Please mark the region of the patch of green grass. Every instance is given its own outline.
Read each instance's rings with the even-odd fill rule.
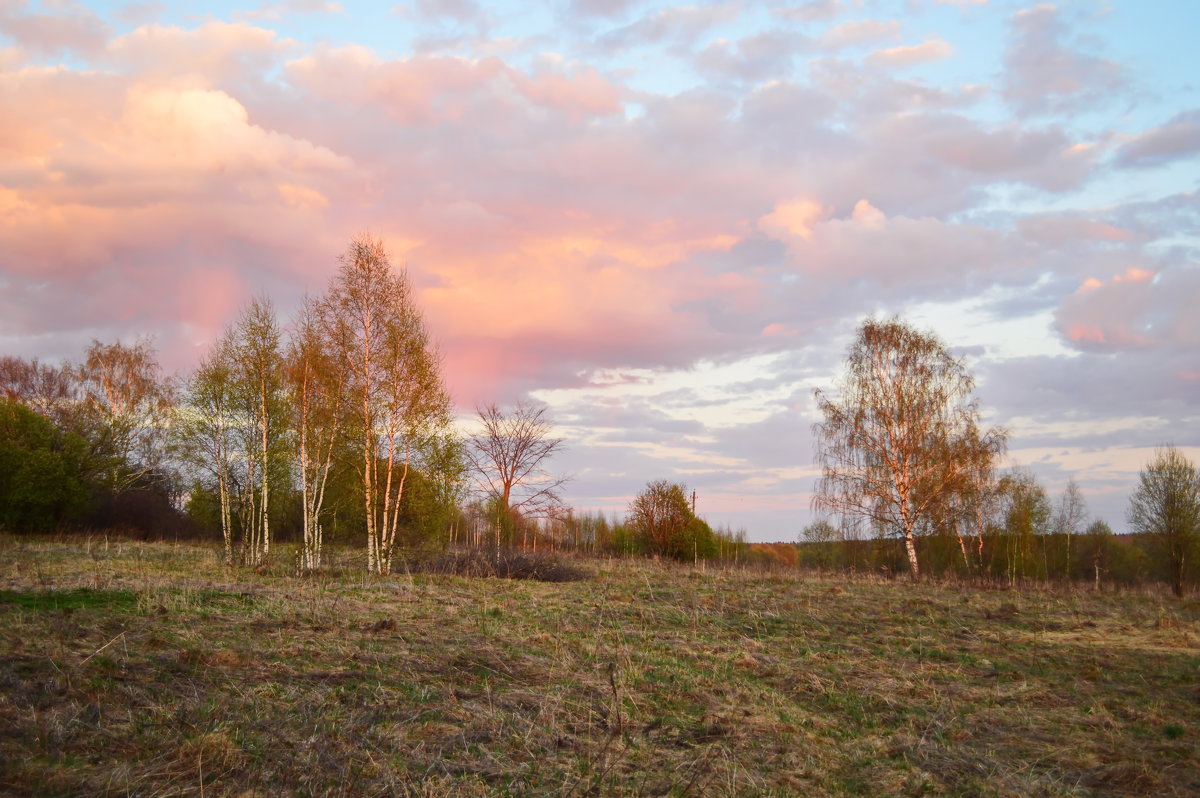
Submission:
[[[138,600],[137,592],[129,590],[98,590],[84,587],[62,590],[0,590],[0,604],[14,605],[23,609],[34,611],[52,611],[90,609],[107,610],[119,612],[131,611],[136,608]]]

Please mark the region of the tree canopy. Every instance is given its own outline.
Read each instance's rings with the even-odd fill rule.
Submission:
[[[1166,446],[1157,450],[1152,460],[1139,476],[1139,483],[1130,501],[1128,520],[1133,531],[1153,535],[1168,563],[1171,586],[1177,597],[1184,594],[1185,582],[1191,578],[1196,557],[1200,554],[1200,474],[1195,465],[1173,446]]]
[[[683,560],[706,559],[716,555],[716,541],[709,525],[695,515],[689,503],[687,490],[684,485],[663,480],[649,482],[643,491],[630,503],[628,523],[643,551],[649,554]]]
[[[1003,429],[980,430],[978,407],[972,396],[974,382],[963,361],[952,356],[939,338],[898,319],[879,321],[871,319],[862,324],[847,356],[845,375],[832,395],[818,389],[814,395],[825,419],[814,426],[818,458],[822,471],[814,501],[814,509],[839,515],[844,525],[866,525],[879,532],[897,535],[904,540],[911,576],[920,576],[915,537],[953,514],[950,508],[956,497],[968,495],[981,473],[989,472],[1005,441]]]

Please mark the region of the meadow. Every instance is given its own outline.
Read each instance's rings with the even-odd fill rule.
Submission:
[[[294,551],[277,549],[268,570],[228,570],[217,547],[82,537],[61,539],[0,536],[0,793],[49,795],[717,795],[1200,795],[1200,602],[1152,590],[1113,593],[1042,586],[1019,590],[730,568],[698,568],[639,560],[580,560],[589,578],[557,583],[421,573],[368,577],[358,550],[333,550],[328,570],[303,579],[293,574]]]

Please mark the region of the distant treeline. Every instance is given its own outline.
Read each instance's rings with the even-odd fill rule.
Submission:
[[[220,500],[212,480],[187,479],[187,471],[171,460],[170,437],[165,430],[135,433],[108,404],[102,389],[105,358],[134,363],[147,375],[159,374],[151,347],[93,344],[82,364],[54,367],[14,358],[0,358],[0,455],[0,527],[11,532],[116,532],[148,539],[221,540]],[[852,538],[820,521],[804,529],[797,543],[748,543],[746,531],[711,526],[687,507],[684,486],[653,482],[642,495],[659,499],[679,517],[675,529],[657,537],[635,518],[566,509],[535,519],[502,507],[497,497],[449,493],[414,467],[400,502],[397,546],[402,549],[431,551],[471,547],[517,548],[606,557],[665,557],[682,561],[891,576],[905,575],[909,566],[903,540],[886,535]],[[1102,520],[1068,533],[1084,517],[1077,488],[1070,485],[1054,510],[1045,492],[1027,471],[1007,480],[1013,500],[999,506],[994,523],[983,536],[961,539],[944,528],[915,538],[925,576],[936,578],[970,578],[1014,584],[1045,580],[1124,586],[1173,581],[1172,560],[1163,537],[1152,534],[1116,535]],[[337,461],[330,470],[322,522],[327,542],[341,546],[362,546],[365,521],[358,473],[349,462]],[[271,508],[273,536],[280,543],[303,541],[303,494],[295,486],[281,485]],[[172,391],[164,379],[158,390],[146,390],[140,404],[155,404]],[[1190,569],[1184,583],[1195,584]]]
[[[1070,581],[1097,585],[1136,586],[1152,582],[1170,582],[1170,568],[1154,535],[1145,534],[1115,535],[1106,523],[1096,522],[1081,536],[1047,532],[1028,541],[1002,531],[984,536],[984,568],[964,566],[957,542],[944,536],[919,537],[917,545],[927,576],[938,579],[954,578],[979,579],[998,584],[1023,584],[1032,581]],[[860,540],[803,541],[799,543],[751,544],[744,558],[749,563],[780,568],[796,568],[833,573],[881,575],[891,577],[906,575],[908,566],[903,542],[895,537]]]

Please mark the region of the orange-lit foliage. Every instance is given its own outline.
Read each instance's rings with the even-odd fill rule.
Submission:
[[[749,561],[757,564],[793,568],[797,566],[798,554],[795,544],[787,543],[754,543],[750,545]]]

